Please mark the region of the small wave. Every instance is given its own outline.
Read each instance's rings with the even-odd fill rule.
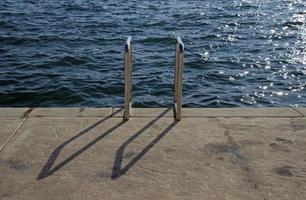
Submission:
[[[198,59],[197,60],[193,60],[185,62],[185,66],[188,66],[188,68],[193,69],[203,69],[209,61],[205,60],[205,61]]]
[[[8,45],[22,45],[27,43],[38,42],[39,42],[39,40],[34,38],[28,37],[24,37],[8,36],[0,36],[0,43]]]
[[[152,22],[149,22],[145,24],[143,24],[147,27],[155,27],[162,26],[166,25],[166,22],[164,21],[156,21]]]
[[[0,48],[0,53],[3,54],[9,51],[6,49]]]
[[[0,21],[0,28],[15,28],[14,24],[13,26],[12,23],[9,23],[4,21]]]
[[[304,22],[300,21],[288,21],[290,22],[286,22],[282,24],[283,27],[287,27],[285,26],[290,27],[303,26],[304,24]]]
[[[93,22],[86,22],[86,24],[82,27],[87,29],[96,28],[115,28],[119,27],[119,24],[117,22],[113,21],[97,22],[91,21]]]
[[[64,4],[64,9],[67,11],[86,11],[90,10],[90,7],[83,6],[76,4],[66,4],[65,6]]]
[[[44,65],[48,66],[64,66],[81,65],[85,64],[88,62],[84,59],[70,56],[65,56],[61,58],[60,58],[55,61],[49,62]]]
[[[43,35],[35,37],[17,36],[1,36],[0,34],[0,43],[8,45],[21,45],[33,43],[33,44],[37,43],[40,44],[44,44],[48,42],[54,43],[59,42],[67,43],[68,42],[80,42],[78,43],[87,42],[93,43],[97,41],[96,40],[100,42],[103,41],[109,41],[118,40],[118,38],[108,39],[104,38],[100,38],[80,37],[72,36],[66,37],[54,35]]]
[[[204,40],[216,39],[220,37],[218,34],[210,34],[206,35],[199,37],[199,39]]]
[[[230,76],[224,73],[219,73],[219,71],[209,71],[211,72],[207,72],[204,76],[204,78],[208,81],[217,81],[219,83],[224,82],[222,83],[223,85],[225,81],[225,83],[230,84]]]
[[[21,12],[7,11],[0,11],[0,15],[5,16],[19,16],[24,15],[26,14]]]
[[[172,37],[146,37],[146,38],[139,41],[143,43],[148,43],[153,44],[156,43],[161,44],[165,45],[163,44],[173,44],[175,43],[175,39]]]
[[[15,79],[0,79],[0,85],[5,86],[11,85],[15,85],[15,84],[19,83],[19,81]]]

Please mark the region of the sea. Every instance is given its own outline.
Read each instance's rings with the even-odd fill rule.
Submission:
[[[0,0],[0,107],[122,107],[124,103],[124,45],[127,37],[131,36],[133,44],[133,107],[165,107],[173,105],[173,92],[176,37],[180,36],[185,46],[184,58],[183,107],[273,107],[290,106],[297,107],[306,106],[306,0],[300,0],[131,0],[127,1],[119,0]]]

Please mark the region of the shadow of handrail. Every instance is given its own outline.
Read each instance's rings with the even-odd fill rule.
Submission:
[[[125,174],[133,165],[137,163],[137,161],[143,157],[147,152],[165,136],[178,122],[179,121],[174,121],[157,136],[153,141],[143,148],[143,150],[139,153],[126,165],[122,168],[122,166],[123,154],[126,147],[131,143],[139,136],[155,123],[167,113],[172,108],[168,108],[168,109],[164,111],[154,119],[145,126],[130,137],[120,146],[116,152],[114,163],[113,165],[111,179],[114,180]]]
[[[111,118],[114,115],[123,110],[121,109],[120,109],[108,116],[102,119],[90,126],[83,130],[60,145],[52,152],[46,163],[39,174],[36,180],[40,180],[45,178],[51,175],[63,167],[79,155],[88,149],[106,136],[108,135],[121,126],[126,122],[122,121],[115,125],[113,127],[106,131],[101,135],[76,152],[66,159],[54,167],[52,168],[53,165],[60,153],[64,148],[66,146],[78,138],[94,128]]]

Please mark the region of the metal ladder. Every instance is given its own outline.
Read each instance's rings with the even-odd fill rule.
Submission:
[[[176,42],[175,66],[174,89],[174,99],[173,104],[174,118],[176,121],[180,121],[182,116],[182,91],[183,77],[184,55],[184,45],[180,37],[177,37]],[[124,120],[128,120],[131,115],[132,105],[132,53],[133,49],[132,42],[132,38],[128,37],[125,44],[124,54],[125,84],[125,108],[123,118]]]

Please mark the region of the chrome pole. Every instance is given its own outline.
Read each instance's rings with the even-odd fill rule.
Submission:
[[[125,77],[125,106],[124,117],[123,115],[124,120],[128,120],[130,116],[130,114],[132,107],[132,38],[130,37],[128,37],[127,41],[126,39],[124,54],[124,59]]]
[[[174,88],[174,114],[175,120],[179,121],[181,120],[182,112],[182,91],[183,75],[184,55],[184,45],[180,37],[177,37],[176,44],[176,49],[175,68]]]

